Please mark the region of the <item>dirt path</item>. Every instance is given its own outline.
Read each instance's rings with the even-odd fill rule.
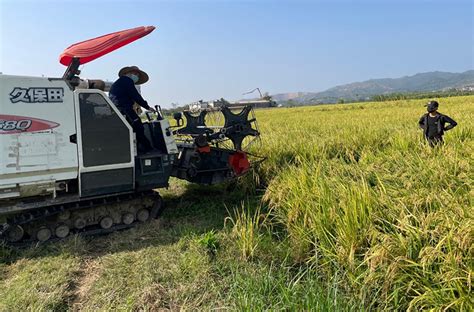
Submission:
[[[83,305],[87,300],[87,296],[89,291],[93,285],[95,281],[99,278],[101,269],[98,264],[101,258],[88,256],[82,260],[75,279],[72,284],[71,291],[71,299],[69,303],[69,307],[74,311],[79,311],[83,310]]]

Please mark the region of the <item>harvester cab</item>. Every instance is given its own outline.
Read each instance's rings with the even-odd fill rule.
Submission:
[[[241,146],[246,137],[259,138],[259,133],[252,110],[249,106],[236,114],[225,108],[212,112],[223,114],[225,121],[217,126],[207,126],[204,116],[208,112],[202,112],[197,116],[184,112],[185,119],[173,126],[157,106],[156,116],[147,115],[149,120],[145,123],[145,134],[152,145],[152,151],[145,154],[137,153],[136,139],[131,126],[107,96],[107,84],[101,80],[80,79],[79,66],[111,52],[152,32],[156,27],[148,26],[117,32],[71,45],[60,55],[60,63],[68,67],[62,78],[31,77],[0,75],[0,225],[0,240],[17,243],[64,238],[71,233],[94,234],[108,232],[132,226],[158,216],[162,207],[161,198],[154,189],[167,187],[171,176],[202,184],[211,184],[223,182],[245,174],[251,167],[247,152]],[[226,145],[226,141],[231,141],[232,145]]]

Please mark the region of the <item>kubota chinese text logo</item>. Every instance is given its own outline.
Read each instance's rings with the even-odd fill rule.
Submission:
[[[34,118],[21,116],[7,115],[0,115],[0,134],[8,134],[26,132],[31,132],[42,131],[51,129],[55,128],[59,126],[59,124],[51,121]]]
[[[10,94],[10,101],[13,103],[23,102],[26,103],[58,103],[63,102],[64,92],[64,88],[40,88],[36,87],[32,88],[23,88],[15,87]]]

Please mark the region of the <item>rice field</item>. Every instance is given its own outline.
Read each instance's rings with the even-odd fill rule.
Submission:
[[[94,239],[73,237],[59,243],[34,246],[25,250],[16,250],[3,246],[0,250],[0,311],[120,310],[124,311],[187,310],[275,310],[352,311],[395,310],[474,311],[473,281],[474,271],[474,96],[439,99],[441,111],[457,121],[459,126],[446,133],[444,146],[432,150],[424,143],[417,121],[425,111],[424,100],[409,100],[379,103],[363,103],[260,110],[256,112],[262,135],[261,146],[253,146],[252,152],[268,157],[254,172],[236,183],[213,187],[199,187],[174,180],[171,189],[161,191],[168,208],[161,219],[133,229]]]
[[[474,306],[472,287],[474,268],[474,211],[473,207],[474,155],[474,97],[440,98],[440,111],[458,121],[459,126],[445,135],[446,144],[440,148],[430,149],[425,143],[417,124],[419,118],[424,112],[423,101],[400,101],[381,103],[370,103],[261,111],[257,116],[265,137],[260,153],[270,156],[258,171],[259,180],[267,187],[263,198],[271,210],[273,225],[281,230],[289,241],[290,254],[295,264],[304,262],[319,275],[337,282],[344,291],[366,308],[381,310],[472,310]]]

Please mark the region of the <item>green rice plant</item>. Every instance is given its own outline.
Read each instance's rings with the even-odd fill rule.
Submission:
[[[225,223],[230,222],[232,226],[231,234],[239,248],[241,259],[246,260],[250,260],[254,258],[257,248],[263,239],[262,224],[266,221],[267,215],[262,214],[259,206],[253,211],[247,207],[242,202],[241,209],[234,208],[233,213],[229,213],[231,216],[225,218]]]

